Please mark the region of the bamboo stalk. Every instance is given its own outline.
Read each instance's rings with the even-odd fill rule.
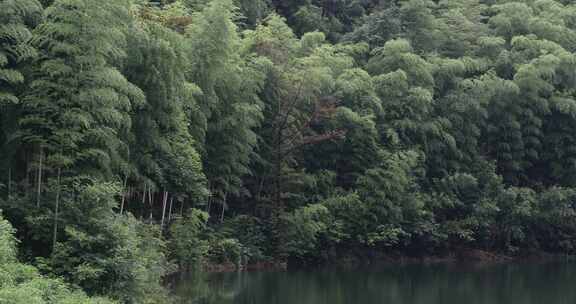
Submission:
[[[25,196],[28,200],[29,197],[29,194],[30,176],[29,177],[31,169],[29,155],[27,152],[25,155],[26,167],[26,169],[24,181]]]
[[[166,191],[164,191],[163,202],[162,213],[160,229],[160,233],[162,234],[163,229],[164,225],[165,215],[167,202],[168,196],[168,192]]]
[[[208,186],[209,192],[207,204],[206,206],[206,210],[207,214],[210,214],[211,205],[212,195],[212,189],[211,184],[209,181]]]
[[[151,190],[151,186],[149,187],[148,188],[148,196],[150,208],[150,211],[149,218],[151,222],[153,218],[153,198]]]
[[[173,204],[174,194],[170,199],[169,211],[168,218],[168,222],[169,224],[172,218],[172,212]]]
[[[210,214],[212,202],[213,201],[213,197],[211,193],[208,197],[208,201],[207,208],[206,212],[209,214]]]
[[[57,186],[56,201],[55,205],[54,222],[53,238],[52,249],[52,254],[54,254],[55,248],[57,241],[58,220],[60,194],[61,186],[60,188],[61,172],[61,168],[58,168],[57,179]]]
[[[123,213],[125,201],[126,197],[127,185],[128,174],[126,174],[124,181],[123,188],[121,204],[120,215],[124,214]]]
[[[40,155],[38,172],[37,177],[37,190],[36,203],[36,207],[38,208],[40,207],[41,189],[42,179],[43,159],[43,152],[41,148],[40,150]]]
[[[12,180],[12,176],[11,167],[9,167],[8,170],[8,197],[11,197],[11,192]]]
[[[144,188],[142,194],[142,213],[140,213],[140,220],[143,220],[143,216],[145,209],[144,210],[146,195],[146,191],[147,185],[148,184],[144,183]]]
[[[227,195],[227,193],[225,193],[224,196],[222,203],[222,210],[220,218],[220,222],[223,223],[225,211]]]
[[[146,192],[147,186],[146,182],[144,185],[144,189],[142,195],[142,204],[145,204]]]

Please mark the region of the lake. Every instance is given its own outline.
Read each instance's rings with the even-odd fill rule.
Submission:
[[[307,271],[269,272],[256,272],[197,275],[180,281],[175,288],[176,292],[182,299],[181,303],[222,304],[226,303],[249,304],[397,304],[570,304],[576,303],[576,262],[548,262],[542,263],[498,264],[494,265],[445,264],[392,266],[375,267],[352,270],[330,269]]]

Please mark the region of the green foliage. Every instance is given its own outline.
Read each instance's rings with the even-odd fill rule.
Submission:
[[[188,83],[185,76],[187,63],[185,41],[182,36],[157,24],[147,22],[134,29],[128,41],[131,46],[125,68],[128,80],[144,90],[146,102],[132,114],[134,141],[131,145],[131,156],[137,163],[138,172],[130,179],[139,179],[150,184],[150,187],[169,189],[176,192],[189,193],[196,199],[206,195],[201,159],[195,148],[197,144],[190,133],[188,127],[186,109],[198,107],[191,97],[194,93],[192,84]]]
[[[163,250],[165,246],[164,241],[158,238],[159,232],[157,228],[141,223],[131,216],[121,216],[114,213],[111,208],[116,204],[115,198],[119,189],[113,184],[96,183],[85,185],[79,185],[74,188],[63,189],[61,217],[64,227],[59,233],[58,242],[50,258],[40,260],[40,265],[80,286],[90,294],[107,295],[126,303],[161,303],[167,295],[161,286],[161,279],[171,268],[164,255]]]
[[[44,279],[35,268],[17,263],[15,244],[21,242],[21,253],[41,271],[83,289],[88,295],[105,296],[123,303],[161,303],[167,295],[161,285],[163,276],[174,269],[165,256],[170,256],[183,271],[217,263],[269,262],[278,259],[316,261],[351,255],[378,255],[392,252],[413,255],[442,254],[468,247],[522,255],[537,249],[559,253],[576,253],[576,194],[576,140],[576,7],[568,1],[392,0],[257,0],[99,1],[79,0],[0,0],[0,205],[17,230],[0,220],[0,298],[13,303],[101,303],[57,280]]]
[[[79,303],[92,304],[111,304],[115,302],[102,298],[89,298],[83,293],[67,285],[59,280],[45,278],[41,276],[36,268],[18,262],[16,258],[16,242],[14,238],[14,230],[10,224],[0,216],[0,253],[2,253],[0,260],[0,302],[8,304],[22,304],[26,303],[39,304],[48,304],[52,303],[65,304]]]
[[[34,49],[30,42],[32,38],[31,28],[37,23],[40,18],[41,8],[40,4],[34,0],[17,1],[13,0],[5,0],[0,3],[0,106],[5,107],[7,104],[18,103],[20,98],[17,96],[20,92],[14,90],[24,81],[24,76],[20,70],[22,63],[36,57],[36,49]]]
[[[216,232],[226,239],[233,243],[234,251],[241,250],[241,254],[245,260],[249,262],[260,261],[270,258],[265,255],[266,252],[271,252],[272,250],[267,238],[265,225],[259,218],[246,215],[239,215],[229,219],[228,218]],[[232,262],[236,262],[234,259]],[[240,247],[239,249],[236,245]]]
[[[16,154],[12,141],[17,127],[18,118],[17,114],[20,107],[22,95],[26,88],[25,83],[30,80],[27,76],[27,68],[32,60],[36,58],[38,54],[32,43],[33,36],[32,31],[41,19],[41,5],[34,0],[17,1],[13,0],[0,1],[0,152],[4,157],[0,163],[0,167],[6,171]]]
[[[124,36],[122,30],[127,18],[127,4],[122,1],[76,1],[57,1],[45,11],[46,19],[36,30],[34,44],[40,51],[41,55],[35,66],[35,77],[31,83],[23,104],[23,113],[19,121],[21,128],[19,136],[23,143],[47,150],[47,161],[52,168],[74,167],[86,169],[91,174],[109,177],[115,171],[126,166],[126,143],[122,140],[124,135],[130,128],[129,112],[133,104],[138,104],[143,100],[142,92],[136,87],[128,82],[120,72],[111,65],[123,55]]]
[[[283,224],[286,228],[282,237],[283,241],[283,250],[287,255],[302,258],[317,251],[318,238],[323,234],[327,232],[329,227],[329,211],[325,206],[318,204],[314,204],[295,210],[292,214],[287,214],[282,218]]]
[[[178,262],[183,270],[199,269],[199,268],[207,255],[210,248],[209,243],[203,236],[207,229],[206,225],[208,220],[209,215],[208,214],[197,209],[191,209],[185,217],[179,218],[174,223],[171,228],[172,240],[171,245],[172,251]]]
[[[574,217],[576,209],[573,202],[574,202],[575,189],[567,188],[554,187],[538,195],[538,203],[532,211],[535,216],[529,219],[531,223],[529,229],[532,234],[532,238],[536,238],[537,246],[545,250],[572,253],[576,251],[576,240],[574,237]]]
[[[244,254],[244,249],[241,243],[236,239],[225,238],[227,239],[219,239],[215,241],[210,244],[210,249],[208,255],[209,261],[220,264],[228,264],[232,263],[238,267],[241,265]]]
[[[14,236],[15,231],[13,227],[11,226],[9,222],[2,218],[1,217],[0,224],[0,249],[1,257],[0,264],[4,265],[10,262],[14,262],[16,259],[16,240]]]
[[[257,136],[253,130],[260,125],[262,117],[262,105],[257,93],[262,85],[263,79],[262,69],[264,61],[250,56],[244,58],[237,50],[243,46],[235,24],[236,10],[231,0],[218,0],[212,2],[203,10],[193,15],[193,22],[188,29],[191,69],[191,78],[203,92],[199,104],[207,123],[204,137],[199,140],[203,143],[203,155],[205,171],[212,194],[224,206],[228,195],[239,194],[242,188],[241,177],[250,172],[248,165],[257,142]]]
[[[525,226],[526,221],[532,216],[533,209],[537,199],[533,190],[520,188],[509,188],[504,191],[498,201],[498,207],[499,211],[497,221],[500,225],[501,233],[503,240],[503,244],[502,246],[505,250],[512,251],[516,249],[512,247],[512,242],[516,241],[516,243],[525,241],[526,237]]]

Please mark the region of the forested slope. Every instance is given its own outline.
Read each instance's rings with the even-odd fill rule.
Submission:
[[[171,271],[197,269],[210,264],[237,264],[280,261],[331,262],[346,256],[381,256],[393,253],[417,257],[449,254],[467,248],[521,256],[535,253],[576,254],[576,5],[569,1],[539,0],[199,0],[160,1],[132,0],[0,0],[0,208],[20,239],[19,259],[36,267],[18,264],[10,224],[0,221],[0,302],[16,303],[19,288],[38,288],[36,303],[78,303],[88,296],[103,296],[122,303],[164,303],[167,298],[161,279]],[[62,295],[43,295],[41,290],[56,284]],[[61,279],[46,279],[37,273]]]

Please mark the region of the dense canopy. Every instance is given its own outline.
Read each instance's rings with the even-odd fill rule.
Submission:
[[[423,256],[452,254],[464,248],[521,256],[536,253],[576,254],[576,3],[559,0],[25,0],[0,0],[0,303],[167,303],[169,297],[161,282],[170,272],[205,268],[210,265],[287,261],[291,263],[325,262],[390,255]]]

